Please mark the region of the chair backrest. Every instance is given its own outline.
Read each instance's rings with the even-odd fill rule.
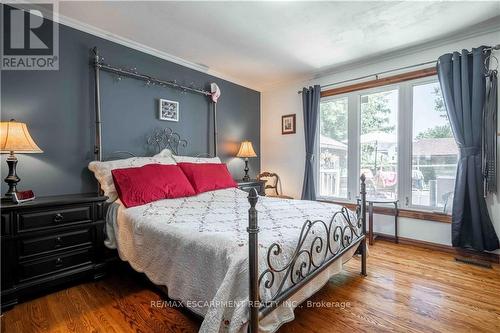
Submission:
[[[266,189],[266,194],[273,196],[277,196],[281,195],[281,183],[280,178],[277,173],[267,172],[261,172],[257,177],[258,180],[266,180],[265,191]]]

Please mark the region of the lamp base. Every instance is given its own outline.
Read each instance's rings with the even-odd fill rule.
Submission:
[[[16,168],[18,161],[17,157],[15,156],[13,152],[12,151],[6,160],[7,163],[9,168],[9,172],[7,176],[4,180],[8,184],[9,188],[7,192],[5,194],[5,198],[8,198],[12,200],[13,193],[17,192],[17,184],[19,183],[20,179],[17,175],[16,170]]]
[[[250,176],[248,174],[249,169],[248,164],[248,158],[245,158],[245,169],[244,167],[245,174],[243,178],[242,179],[242,180],[248,182],[246,181],[250,181]]]

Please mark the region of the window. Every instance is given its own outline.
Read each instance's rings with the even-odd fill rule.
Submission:
[[[440,89],[439,83],[434,82],[412,86],[413,99],[412,106],[413,114],[412,160],[411,201],[412,205],[434,208],[443,208],[447,210],[452,201],[458,157],[458,148],[453,137],[449,121],[444,105]]]
[[[322,100],[320,104],[320,149],[319,178],[318,183],[320,196],[343,198],[347,198],[347,175],[348,119],[348,102],[347,98],[340,98],[338,99]]]
[[[372,198],[396,199],[397,195],[398,173],[397,124],[398,102],[398,90],[392,90],[390,91],[373,93],[364,95],[361,95],[361,129],[360,142],[361,146],[360,153],[360,174],[365,174],[367,187],[367,195]]]
[[[317,165],[317,185],[318,197],[343,199],[353,201],[359,191],[359,177],[363,172],[367,179],[367,194],[369,198],[388,199],[399,199],[401,207],[432,211],[436,210],[450,212],[454,187],[458,152],[450,127],[437,78],[427,78],[359,91],[348,92],[341,95],[322,98],[320,106],[319,133],[319,143]]]

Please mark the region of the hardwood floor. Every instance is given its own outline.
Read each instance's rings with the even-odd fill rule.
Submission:
[[[500,332],[500,265],[494,265],[489,269],[456,262],[451,254],[407,245],[398,245],[379,240],[370,249],[370,256],[368,260],[368,277],[360,277],[359,272],[359,260],[350,260],[345,271],[332,279],[324,288],[310,299],[309,305],[321,306],[320,301],[331,302],[332,307],[308,307],[306,302],[296,313],[296,319],[282,327],[279,332],[388,332]],[[84,284],[18,305],[4,314],[1,319],[1,332],[196,332],[201,320],[184,309],[151,307],[151,302],[165,299],[161,294],[137,275],[129,273],[118,273],[101,281]]]

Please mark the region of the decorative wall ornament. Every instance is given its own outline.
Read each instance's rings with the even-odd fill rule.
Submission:
[[[178,122],[179,120],[179,102],[164,99],[160,99],[159,102],[159,119],[161,120],[174,121]]]
[[[282,134],[295,134],[296,132],[296,114],[290,114],[288,115],[283,115],[282,118]]]

